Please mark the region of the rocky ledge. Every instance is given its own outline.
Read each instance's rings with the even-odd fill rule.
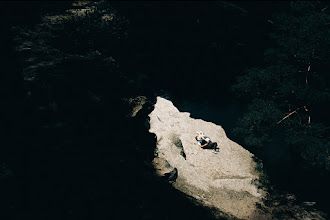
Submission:
[[[275,219],[306,220],[310,219],[321,220],[327,219],[327,215],[313,207],[315,203],[307,204],[296,201],[295,195],[284,193],[275,193],[269,194],[264,187],[256,187],[260,184],[259,179],[261,174],[255,171],[256,163],[253,159],[253,155],[241,146],[229,139],[221,126],[198,119],[191,118],[189,113],[185,112],[181,112],[175,107],[171,101],[157,96],[157,101],[152,112],[149,114],[150,120],[150,127],[149,132],[154,133],[157,138],[157,145],[155,151],[155,156],[153,163],[157,174],[170,183],[177,189],[184,193],[191,199],[199,204],[210,207],[214,210],[215,217],[219,216],[222,219],[251,219],[260,220]],[[211,150],[205,150],[200,148],[195,141],[196,132],[201,130],[214,141],[218,143],[221,151],[217,154],[213,154]]]
[[[256,207],[257,203],[261,203],[264,192],[258,189],[255,183],[259,177],[254,168],[256,165],[252,158],[252,154],[236,143],[230,140],[221,126],[198,119],[191,118],[189,113],[185,112],[181,112],[174,106],[172,102],[158,96],[154,110],[149,114],[150,120],[150,132],[155,134],[157,138],[156,156],[153,162],[159,176],[163,176],[169,180],[175,188],[190,196],[200,203],[215,208],[223,213],[227,215],[242,219],[260,219],[262,214],[262,219],[267,219],[269,216],[261,210]],[[196,132],[201,130],[215,142],[217,142],[220,149],[219,153],[215,154],[210,150],[205,150],[200,148],[195,140]]]

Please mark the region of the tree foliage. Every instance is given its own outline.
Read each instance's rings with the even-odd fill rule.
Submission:
[[[20,61],[20,65],[24,79],[27,101],[38,105],[37,112],[53,112],[46,117],[58,118],[57,116],[77,119],[88,112],[113,99],[121,100],[115,93],[125,93],[125,76],[119,72],[118,65],[120,46],[125,37],[128,21],[123,17],[118,15],[114,9],[106,2],[95,3],[91,2],[77,8],[70,9],[61,14],[46,14],[40,23],[32,27],[22,26],[14,26],[16,49],[16,54]],[[113,111],[119,108],[114,108]]]
[[[276,136],[283,138],[288,145],[294,149],[307,164],[325,168],[329,171],[330,166],[329,153],[330,148],[329,141],[330,134],[329,129],[330,121],[326,119],[328,112],[324,110],[329,108],[328,104],[330,100],[330,80],[328,72],[330,65],[330,18],[328,3],[314,2],[292,2],[290,10],[284,13],[277,13],[272,17],[273,31],[269,36],[273,41],[273,47],[266,50],[264,54],[265,62],[264,66],[247,70],[237,78],[237,83],[231,88],[240,97],[253,100],[247,112],[239,121],[235,133],[241,137],[248,146],[260,148]]]

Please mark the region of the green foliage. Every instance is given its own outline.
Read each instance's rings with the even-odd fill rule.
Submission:
[[[245,74],[238,77],[237,83],[233,87],[233,91],[237,93],[237,95],[241,96],[245,98],[267,98],[270,94],[274,98],[276,98],[282,94],[280,90],[282,88],[281,85],[285,78],[282,74],[289,73],[292,71],[292,67],[283,65],[272,65],[265,68],[254,68],[246,70]]]
[[[287,132],[288,132],[285,136],[285,141],[299,150],[302,158],[314,166],[320,168],[324,167],[328,168],[330,167],[329,154],[329,148],[330,150],[329,142],[326,137],[328,131],[326,126],[321,123],[312,123],[309,125],[298,126],[292,125],[295,123],[300,124],[300,118],[296,116],[296,120],[285,121],[285,126],[288,126]]]
[[[96,50],[100,53],[110,53],[120,42],[121,38],[125,38],[125,31],[128,21],[117,15],[116,11],[111,8],[106,2],[101,2],[97,4],[90,4],[85,11],[79,12],[73,12],[67,15],[68,17],[61,20],[61,22],[56,22],[50,26],[50,33],[53,35],[51,43],[54,47],[67,52],[76,53],[84,53],[91,52]]]
[[[330,19],[328,10],[321,11],[326,7],[326,5],[322,5],[315,2],[298,2],[293,4],[292,9],[290,14],[278,14],[274,15],[274,25],[275,23],[274,32],[269,36],[275,41],[282,52],[286,54],[302,66],[309,64],[309,63],[326,57],[330,52],[325,48],[329,48],[329,40],[328,42],[330,32],[328,27]],[[313,7],[309,6],[313,4]]]
[[[89,142],[98,143],[105,142],[105,128],[116,120],[121,121],[124,105],[120,100],[131,91],[126,90],[126,80],[119,70],[119,58],[121,42],[126,39],[126,30],[127,20],[117,14],[108,2],[91,2],[76,9],[71,9],[60,13],[46,14],[39,24],[27,27],[18,25],[13,27],[15,50],[19,68],[24,79],[24,87],[29,119],[25,122],[28,126],[32,137],[36,138],[39,131],[43,133],[38,139],[40,143],[45,142],[46,144],[34,144],[35,147],[46,148],[53,145],[69,149],[68,145],[73,145],[80,142]],[[84,141],[79,137],[85,137]]]
[[[21,57],[21,61],[20,65],[23,70],[27,93],[37,96],[38,95],[32,88],[37,88],[45,92],[49,103],[56,102],[64,96],[78,95],[83,98],[79,100],[89,100],[95,103],[99,103],[102,99],[100,93],[110,90],[106,94],[112,94],[112,90],[119,89],[121,80],[118,71],[118,56],[120,49],[121,42],[126,38],[126,27],[128,23],[126,19],[118,15],[115,10],[110,7],[110,3],[104,2],[92,2],[83,6],[83,9],[71,9],[62,14],[50,15],[44,16],[42,23],[38,24],[33,27],[22,27],[18,26],[13,28],[16,34],[15,39],[17,47],[17,54]],[[114,79],[118,82],[110,87],[109,85]],[[47,102],[43,105],[49,105]],[[70,88],[72,85],[74,89]]]
[[[261,99],[255,99],[249,107],[248,111],[243,117],[238,120],[238,125],[234,130],[234,134],[242,137],[245,143],[251,146],[257,147],[261,147],[270,140],[271,135],[272,137],[272,132],[276,127],[276,120],[280,117],[281,113],[273,102]]]
[[[24,57],[30,56],[28,60],[24,60],[23,64],[24,72],[31,75],[39,73],[35,72],[47,72],[65,61],[70,60],[85,62],[86,59],[90,60],[94,59],[103,60],[104,64],[113,62],[116,60],[113,56],[118,52],[118,47],[126,37],[126,27],[128,23],[126,19],[120,16],[110,7],[109,3],[104,2],[90,3],[84,6],[86,8],[80,10],[74,9],[70,10],[63,14],[58,15],[45,15],[41,23],[33,27],[22,27],[18,26],[13,28],[16,33],[15,40],[17,47],[17,52]]]
[[[322,167],[329,169],[329,153],[330,147],[328,143],[330,122],[321,120],[313,121],[316,114],[322,119],[319,106],[326,106],[330,100],[330,78],[328,73],[330,60],[330,15],[327,9],[328,3],[312,2],[292,2],[289,12],[275,14],[273,18],[274,28],[270,36],[276,47],[267,49],[264,54],[266,63],[264,67],[248,69],[238,78],[236,84],[231,88],[239,97],[246,98],[252,101],[246,114],[240,119],[234,132],[241,137],[247,145],[260,148],[274,136],[281,137],[299,154],[306,164]]]

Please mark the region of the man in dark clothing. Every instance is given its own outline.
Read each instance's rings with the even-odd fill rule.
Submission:
[[[204,149],[213,149],[212,152],[216,154],[218,151],[219,153],[219,148],[216,146],[218,146],[216,142],[212,142],[210,138],[203,135],[199,135],[194,138],[196,139],[199,146]]]

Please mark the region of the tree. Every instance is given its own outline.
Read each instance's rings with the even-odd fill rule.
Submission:
[[[237,82],[232,88],[239,97],[248,99],[252,102],[247,112],[238,122],[237,127],[234,131],[236,135],[241,136],[245,144],[251,147],[260,148],[276,136],[283,138],[288,145],[297,153],[307,166],[322,167],[329,172],[330,166],[330,146],[329,142],[330,134],[329,126],[330,122],[327,118],[325,108],[329,109],[330,93],[330,78],[328,72],[330,65],[330,16],[327,3],[315,2],[292,2],[290,10],[285,13],[278,13],[273,16],[273,32],[269,35],[274,44],[273,48],[267,49],[264,54],[265,66],[246,70],[242,75],[238,77]]]

